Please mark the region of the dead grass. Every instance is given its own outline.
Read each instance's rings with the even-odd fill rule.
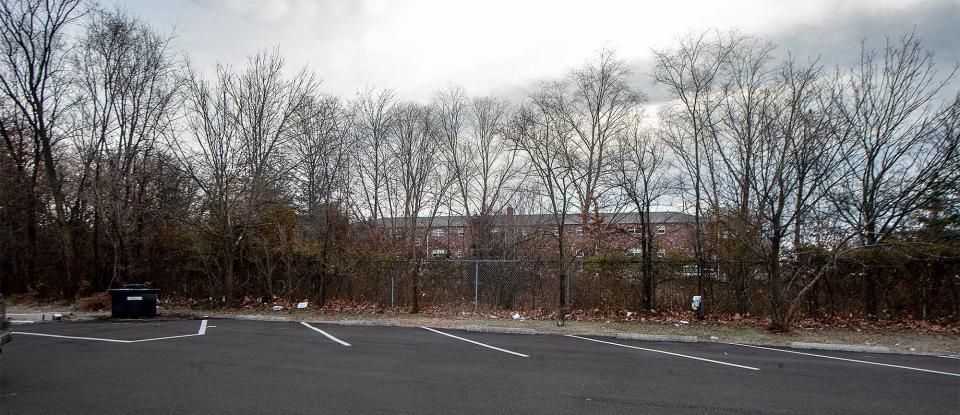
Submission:
[[[441,328],[464,328],[470,326],[489,326],[533,329],[540,333],[591,335],[615,335],[619,333],[629,333],[697,336],[700,341],[724,342],[779,346],[786,346],[793,342],[802,342],[883,346],[899,352],[908,353],[946,355],[960,355],[960,335],[953,333],[942,333],[919,331],[873,332],[854,329],[801,328],[788,333],[777,333],[767,330],[764,325],[753,322],[734,323],[728,322],[677,322],[567,321],[564,327],[558,327],[553,320],[516,320],[490,315],[485,316],[468,313],[441,316],[392,313],[329,313],[314,311],[279,312],[240,309],[201,312],[212,317],[230,317],[255,314],[274,317],[284,317],[294,320],[303,320],[408,326],[427,326]],[[167,311],[180,314],[201,313],[193,310],[174,308]]]
[[[31,292],[17,294],[13,294],[5,296],[5,300],[10,307],[39,308],[63,308],[72,306],[73,302],[68,299],[51,299],[42,297],[35,291],[29,291]]]
[[[105,292],[101,292],[85,297],[79,298],[76,302],[76,309],[84,311],[91,311],[91,312],[107,310],[111,308],[111,300],[109,294]]]

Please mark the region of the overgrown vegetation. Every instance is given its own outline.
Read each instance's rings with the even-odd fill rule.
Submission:
[[[798,318],[844,319],[857,314],[879,318],[956,320],[960,315],[960,93],[951,89],[956,71],[939,71],[932,53],[912,34],[889,38],[882,48],[861,47],[859,66],[825,69],[815,57],[799,58],[752,36],[707,31],[678,38],[676,46],[655,52],[654,78],[672,99],[649,121],[643,92],[628,80],[633,68],[608,49],[562,77],[532,85],[526,98],[472,97],[456,86],[438,92],[430,102],[407,101],[388,90],[364,90],[349,100],[323,94],[318,75],[307,69],[290,74],[278,50],[255,52],[244,67],[195,68],[169,46],[169,38],[129,13],[72,0],[13,0],[0,5],[0,270],[3,293],[25,293],[40,299],[85,298],[83,307],[100,307],[104,290],[128,282],[146,282],[183,303],[229,306],[307,299],[320,306],[337,301],[408,307],[469,305],[477,292],[485,309],[547,309],[559,321],[584,310],[665,312],[689,309],[692,295],[704,298],[696,317],[709,314],[766,316],[773,330],[789,330]],[[432,226],[439,213],[465,216],[470,244],[460,258],[509,261],[483,264],[483,283],[474,288],[481,264],[442,261],[427,249]],[[683,247],[662,252],[651,211],[665,205],[686,211],[695,218]],[[629,211],[640,213],[636,257],[614,251],[604,238],[615,230],[602,214]],[[550,219],[534,230],[502,227],[509,207],[510,215],[541,214]],[[568,230],[573,217],[583,224],[581,243]]]

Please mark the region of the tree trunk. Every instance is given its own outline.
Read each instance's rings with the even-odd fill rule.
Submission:
[[[410,275],[412,283],[412,306],[411,313],[415,314],[419,313],[420,309],[419,296],[420,298],[419,273],[419,259],[416,259],[412,261],[411,260]]]
[[[880,277],[880,270],[876,268],[875,264],[868,268],[866,279],[865,296],[865,311],[868,317],[872,318],[876,318],[878,311],[878,300],[877,298],[878,292],[877,288]]]
[[[565,322],[567,301],[566,294],[566,283],[567,275],[565,262],[564,230],[562,224],[558,226],[559,230],[558,242],[559,262],[559,300],[557,322],[557,326],[564,326]]]
[[[782,282],[781,268],[779,262],[779,247],[771,247],[771,252],[767,262],[767,267],[770,274],[770,300],[771,312],[771,330],[778,332],[789,332],[791,323],[790,307],[785,298]]]
[[[700,302],[698,307],[696,311],[696,316],[699,321],[704,321],[706,313],[705,306],[706,301],[705,298],[705,291],[704,272],[705,262],[701,255],[698,259],[698,296],[700,296]]]
[[[652,311],[654,306],[654,301],[653,297],[654,293],[654,281],[652,259],[645,256],[642,261],[643,285],[643,299],[642,310],[648,313]]]
[[[559,301],[557,321],[557,326],[564,326],[565,323],[566,307],[567,302],[565,285],[566,281],[566,273],[564,270],[564,266],[561,261],[561,271],[559,274]]]
[[[235,280],[234,269],[234,256],[235,244],[232,226],[228,217],[224,222],[226,224],[222,241],[221,251],[223,266],[223,289],[221,301],[228,306],[234,304],[234,284]]]

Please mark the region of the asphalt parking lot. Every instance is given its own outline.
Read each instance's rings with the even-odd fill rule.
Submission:
[[[960,409],[960,360],[940,357],[831,352],[750,347],[732,344],[651,342],[551,335],[513,335],[424,328],[332,325],[207,319],[203,320],[98,321],[41,323],[16,327],[17,334],[0,355],[0,414],[103,414],[258,413],[281,414],[350,413],[768,413],[893,413],[956,414]]]

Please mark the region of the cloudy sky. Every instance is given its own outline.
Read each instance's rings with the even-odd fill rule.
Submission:
[[[410,0],[127,0],[119,3],[161,30],[176,32],[175,47],[188,53],[195,66],[211,69],[217,62],[236,65],[242,64],[248,55],[264,48],[279,47],[292,69],[308,65],[324,80],[324,91],[347,98],[368,85],[394,88],[401,95],[422,100],[448,84],[460,84],[474,94],[517,94],[538,80],[558,76],[594,55],[599,48],[611,47],[636,67],[635,80],[654,100],[658,96],[649,79],[651,48],[669,47],[679,34],[708,29],[736,29],[768,39],[800,56],[819,55],[825,64],[847,65],[855,59],[861,39],[880,46],[886,35],[896,36],[915,29],[945,69],[960,59],[960,0],[856,0],[834,1],[816,0],[658,1],[606,1],[492,0],[476,1]]]

